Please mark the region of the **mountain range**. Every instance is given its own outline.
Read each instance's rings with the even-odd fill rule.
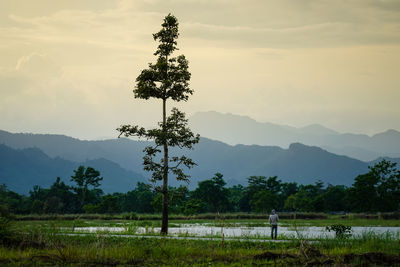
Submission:
[[[317,146],[335,154],[344,155],[364,161],[371,161],[379,157],[400,157],[400,132],[394,130],[390,130],[370,136],[363,134],[341,133],[325,127],[321,125],[315,124],[300,128],[296,128],[291,126],[258,122],[251,118],[246,116],[233,115],[229,113],[225,114],[213,111],[208,112],[198,112],[191,116],[189,122],[192,130],[199,133],[204,137],[222,141],[231,145],[241,144],[250,145],[277,146],[286,148],[293,143],[300,143],[311,146]]]
[[[62,135],[14,133],[0,131],[0,168],[0,183],[6,183],[9,188],[18,192],[25,193],[32,189],[33,184],[48,187],[58,176],[68,183],[74,169],[79,165],[90,166],[99,170],[104,178],[101,188],[106,192],[125,192],[132,189],[138,181],[146,181],[150,174],[143,171],[142,166],[143,149],[150,142],[132,140],[124,138],[106,140],[86,141]],[[368,171],[368,166],[374,162],[366,162],[348,157],[334,154],[318,147],[294,143],[286,149],[275,146],[245,145],[232,145],[206,138],[201,138],[200,143],[196,145],[194,150],[180,151],[176,149],[171,149],[171,155],[176,155],[184,153],[193,159],[198,165],[187,172],[192,176],[189,187],[194,189],[199,181],[212,178],[216,172],[222,173],[229,186],[236,184],[246,184],[246,178],[253,175],[270,176],[275,176],[284,181],[293,181],[303,184],[309,184],[321,179],[324,183],[351,185],[357,175]],[[170,185],[176,186],[180,183],[170,178]],[[392,160],[400,162],[399,158]]]
[[[37,148],[14,149],[0,143],[0,184],[6,184],[8,189],[25,194],[32,190],[34,185],[39,185],[43,187],[48,187],[53,184],[57,177],[61,177],[64,182],[71,185],[70,178],[79,165],[90,166],[100,171],[102,177],[101,186],[104,192],[108,193],[113,192],[125,192],[134,188],[139,181],[146,182],[142,175],[135,172],[123,169],[117,164],[109,160],[103,158],[88,160],[81,162],[74,162],[58,157],[52,158],[47,155],[41,150]]]

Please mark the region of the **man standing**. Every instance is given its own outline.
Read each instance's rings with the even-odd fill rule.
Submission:
[[[274,235],[276,240],[277,238],[277,230],[279,218],[274,209],[273,209],[271,213],[272,213],[269,217],[269,222],[271,226],[271,239],[274,239]],[[275,232],[275,236],[274,234]]]

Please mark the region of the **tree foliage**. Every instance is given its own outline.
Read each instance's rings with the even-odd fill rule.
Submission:
[[[351,208],[356,211],[391,211],[400,209],[400,172],[396,167],[396,163],[393,163],[386,160],[383,160],[371,167],[369,172],[356,177],[353,186],[350,190],[349,199],[351,203]]]
[[[143,151],[145,155],[143,158],[143,169],[152,173],[151,182],[155,183],[164,179],[164,157],[157,161],[157,155],[162,152],[161,147],[165,144],[170,147],[188,148],[192,149],[194,144],[198,143],[199,139],[199,135],[193,134],[187,126],[188,121],[185,117],[184,113],[179,111],[176,107],[171,110],[171,114],[167,119],[165,125],[160,122],[158,128],[146,130],[145,128],[137,126],[124,125],[117,129],[125,136],[135,136],[149,140],[154,140],[155,145],[146,147]],[[183,155],[179,156],[180,157],[174,156],[169,159],[170,164],[167,165],[168,172],[172,172],[176,177],[177,180],[188,182],[190,177],[190,176],[184,173],[182,166],[189,168],[191,168],[196,165],[193,160]],[[158,187],[158,191],[162,191],[162,189]]]
[[[151,182],[163,181],[162,185],[155,188],[162,193],[162,211],[163,215],[161,231],[162,234],[167,234],[168,230],[168,174],[171,173],[175,175],[177,180],[189,182],[189,175],[185,174],[182,167],[191,168],[196,164],[190,159],[183,155],[169,158],[168,149],[172,147],[187,148],[192,149],[193,145],[199,142],[199,135],[194,135],[187,126],[187,120],[184,113],[175,108],[171,109],[171,114],[167,116],[166,104],[168,99],[175,101],[188,101],[189,95],[193,95],[193,91],[189,86],[189,82],[191,75],[188,69],[189,64],[184,55],[180,55],[176,57],[171,56],[176,49],[177,51],[177,39],[179,35],[177,18],[169,13],[164,19],[161,30],[153,35],[154,40],[160,42],[154,54],[157,58],[156,63],[150,63],[147,69],[142,70],[140,74],[136,79],[136,85],[133,91],[135,98],[145,99],[146,100],[152,98],[161,99],[163,107],[162,119],[157,128],[147,130],[137,125],[123,125],[117,129],[124,137],[135,136],[154,141],[155,145],[146,147],[143,152],[144,152],[143,162],[144,170],[152,172]],[[164,152],[164,154],[159,161],[156,154]]]
[[[184,187],[169,187],[168,193],[169,209],[170,213],[191,215],[208,212],[254,212],[265,213],[273,209],[282,211],[323,212],[393,212],[400,211],[399,171],[393,163],[386,161],[381,161],[370,168],[368,172],[357,176],[352,186],[334,185],[329,184],[325,187],[322,182],[305,185],[298,185],[294,183],[283,182],[276,177],[253,176],[248,178],[248,186],[238,185],[227,187],[223,175],[218,173],[209,179],[200,181],[195,189],[191,191]],[[69,213],[79,213],[83,211],[90,213],[113,213],[117,212],[150,213],[160,212],[162,208],[162,194],[153,191],[149,184],[139,183],[127,193],[116,193],[104,195],[100,189],[94,187],[88,188],[87,195],[83,209],[80,205],[81,201],[80,190],[76,190],[75,186],[66,185],[59,176],[49,188],[44,188],[36,186],[30,191],[29,196],[20,195],[7,189],[6,185],[0,185],[0,214],[13,213],[18,214],[37,213],[35,214],[50,213],[62,214]]]
[[[199,182],[197,189],[193,193],[193,198],[197,199],[203,204],[204,210],[215,212],[226,212],[228,209],[229,199],[229,192],[227,188],[225,188],[226,182],[225,182],[221,173],[216,173],[213,178]]]
[[[80,206],[83,207],[86,203],[86,202],[89,197],[94,197],[89,193],[94,193],[97,191],[91,192],[89,191],[89,187],[96,188],[100,186],[100,181],[104,179],[100,176],[100,172],[91,167],[84,168],[86,167],[82,166],[79,166],[76,171],[75,169],[73,174],[75,175],[71,176],[71,181],[75,183],[77,185],[72,187],[72,188],[76,193],[79,197],[80,202]]]

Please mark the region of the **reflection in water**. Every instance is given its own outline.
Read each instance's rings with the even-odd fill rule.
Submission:
[[[270,229],[268,226],[264,227],[246,227],[242,226],[238,227],[220,227],[195,224],[191,225],[185,224],[180,227],[169,227],[169,235],[183,235],[203,237],[206,236],[222,236],[223,233],[225,237],[235,237],[239,238],[250,237],[265,237],[270,235]],[[297,227],[297,234],[293,227],[278,227],[278,235],[283,235],[287,237],[297,237],[298,234],[305,238],[328,237],[334,237],[335,233],[326,231],[324,227],[311,226],[311,227]],[[149,228],[141,227],[75,227],[74,232],[108,232],[112,233],[123,232],[128,232],[134,234],[160,233],[160,227]],[[394,235],[400,235],[400,227],[352,227],[353,236],[364,234],[362,233],[372,232],[376,234],[383,234],[388,232]]]

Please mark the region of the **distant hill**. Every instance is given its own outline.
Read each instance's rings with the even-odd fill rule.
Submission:
[[[246,182],[245,178],[253,175],[268,176],[277,176],[284,181],[295,181],[302,184],[308,184],[321,180],[326,183],[335,184],[342,184],[349,185],[353,183],[353,179],[359,174],[367,172],[369,164],[346,156],[341,156],[330,153],[320,148],[307,146],[297,143],[290,145],[288,149],[283,149],[279,147],[273,147],[253,145],[240,145],[232,146],[213,140],[202,138],[196,149],[187,153],[200,165],[192,171],[194,177],[203,177],[210,178],[216,172],[220,172],[224,174],[229,184],[242,183]]]
[[[25,158],[11,164],[1,164],[3,172],[9,171],[14,168],[22,170],[12,170],[19,175],[20,185],[30,189],[32,184],[31,180],[51,182],[58,176],[67,179],[72,175],[72,170],[81,164],[94,167],[100,170],[105,179],[111,179],[103,182],[104,190],[108,192],[125,191],[132,187],[140,177],[147,177],[151,175],[142,170],[143,148],[150,143],[142,141],[136,141],[124,138],[100,141],[85,141],[61,135],[25,134],[15,134],[0,130],[0,142],[14,149],[7,154],[3,154],[2,158],[10,158],[13,153]],[[350,185],[358,174],[367,172],[369,163],[343,156],[336,155],[318,147],[308,146],[297,143],[291,144],[287,150],[276,146],[242,145],[231,146],[222,142],[201,137],[200,143],[196,145],[194,150],[185,151],[186,155],[192,157],[198,165],[189,171],[192,176],[190,187],[193,188],[197,186],[198,181],[209,179],[217,172],[222,173],[229,185],[246,183],[246,178],[253,175],[276,176],[285,181],[294,181],[305,184],[312,183],[320,179],[326,183]],[[174,186],[179,185],[174,179],[170,179],[170,184]],[[171,154],[183,153],[175,149],[171,149]],[[22,161],[29,163],[27,166],[21,167]],[[34,151],[33,156],[29,159],[29,151]],[[18,186],[16,181],[6,180]],[[24,178],[30,182],[23,184]],[[48,174],[43,174],[44,170],[48,170]],[[0,176],[0,183],[5,179]],[[8,149],[3,145],[3,151]]]
[[[378,158],[375,160],[370,162],[370,165],[373,165],[383,160],[384,159],[388,161],[396,163],[397,165],[396,164],[397,169],[400,169],[400,158],[396,158],[384,157],[380,157],[382,158]]]
[[[10,147],[19,149],[35,147],[39,148],[45,153],[51,157],[60,157],[75,162],[80,162],[92,159],[104,158],[119,164],[122,168],[134,171],[138,170],[138,172],[143,174],[142,169],[142,154],[141,152],[148,143],[139,141],[133,142],[126,138],[97,141],[91,141],[81,140],[63,135],[49,134],[12,133],[0,130],[0,144],[4,144]]]
[[[270,123],[260,123],[249,117],[230,114],[225,114],[211,111],[209,112],[200,112],[191,116],[189,120],[192,130],[199,133],[204,137],[222,141],[229,144],[234,145],[239,144],[277,146],[287,148],[292,143],[298,142],[308,145],[321,147],[335,154],[346,155],[350,157],[365,161],[371,161],[379,157],[400,157],[400,132],[391,130],[371,136],[360,134],[354,134],[348,133],[342,134],[317,124],[299,128],[289,126]]]
[[[79,165],[90,166],[100,171],[103,181],[101,181],[101,187],[106,193],[113,192],[125,192],[134,188],[138,181],[144,181],[143,176],[134,172],[125,170],[117,164],[106,159],[99,159],[87,160],[83,162],[74,162],[63,159],[59,157],[51,158],[38,148],[13,149],[5,145],[0,145],[0,183],[5,183],[9,189],[17,192],[26,194],[32,189],[34,185],[39,185],[47,188],[59,177],[68,184],[70,184],[70,178],[74,171]]]

